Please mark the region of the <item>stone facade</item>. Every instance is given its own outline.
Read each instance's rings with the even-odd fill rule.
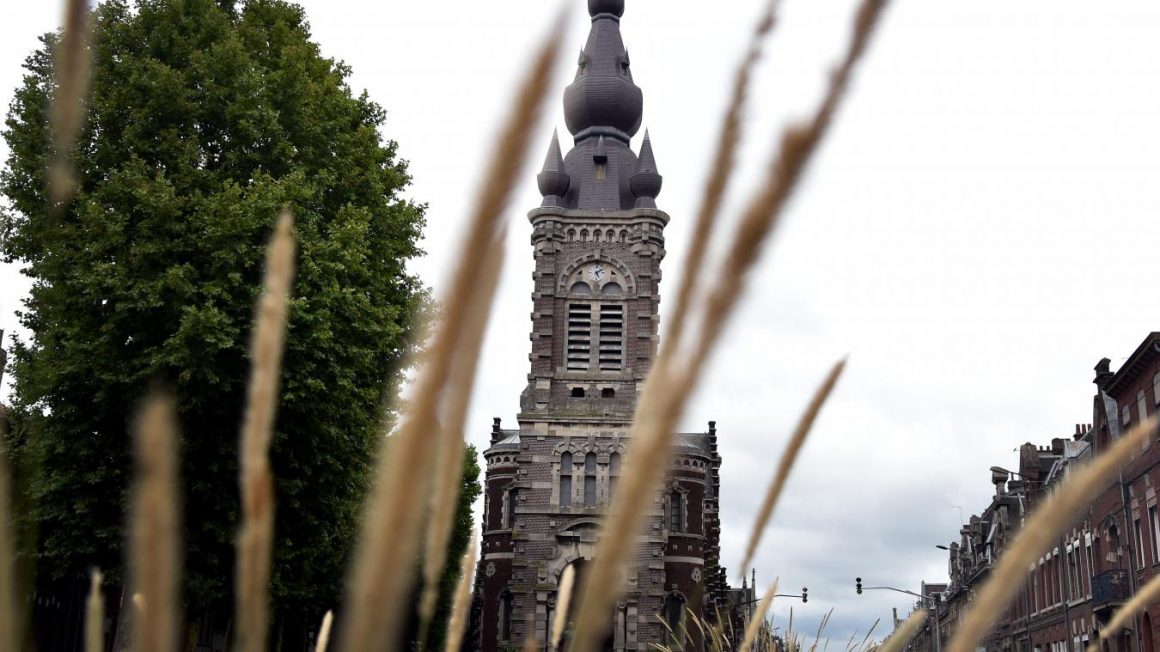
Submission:
[[[530,213],[534,263],[528,384],[521,395],[517,429],[504,429],[496,418],[486,459],[483,534],[468,645],[488,652],[520,648],[531,638],[544,650],[557,601],[557,586],[566,567],[574,564],[581,587],[620,475],[637,398],[657,350],[661,272],[668,215],[655,206],[662,185],[647,132],[637,153],[630,141],[641,125],[643,96],[633,82],[619,27],[624,0],[590,0],[591,30],[573,82],[565,92],[565,118],[575,144],[565,157],[554,134],[538,182],[544,202]],[[710,615],[731,596],[719,560],[719,467],[715,423],[703,433],[678,434],[664,490],[655,500],[624,578],[625,590],[609,619],[605,650],[648,650],[656,643],[701,650],[698,627],[685,621],[687,612]],[[675,630],[691,633],[687,642],[672,641],[660,617]]]

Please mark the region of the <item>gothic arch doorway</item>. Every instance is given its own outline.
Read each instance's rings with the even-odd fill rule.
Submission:
[[[574,638],[574,624],[579,616],[580,608],[580,603],[591,566],[590,560],[583,558],[578,558],[567,565],[574,569],[575,580],[567,615],[565,619],[565,627],[558,652],[568,652],[571,648],[571,643]],[[606,635],[598,644],[597,649],[603,652],[616,652],[616,630],[622,621],[618,617],[619,609],[615,609],[611,617]],[[557,586],[561,579],[557,576]]]

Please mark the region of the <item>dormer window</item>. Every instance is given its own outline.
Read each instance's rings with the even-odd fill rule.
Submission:
[[[629,73],[630,61],[627,50],[624,55],[620,56],[617,60],[619,75],[627,77]]]

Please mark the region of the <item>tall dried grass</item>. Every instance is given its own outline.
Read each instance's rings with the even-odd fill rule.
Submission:
[[[745,277],[816,147],[824,135],[843,96],[856,63],[864,50],[886,0],[864,0],[858,11],[850,45],[838,69],[832,74],[826,96],[812,119],[805,126],[787,129],[767,180],[747,209],[704,308],[701,332],[692,344],[693,350],[683,366],[678,358],[680,344],[661,350],[648,377],[635,414],[625,466],[628,470],[610,509],[582,598],[575,645],[577,652],[591,652],[607,627],[605,618],[620,587],[621,570],[657,494],[669,457],[672,433],[689,396],[743,288]],[[695,269],[685,268],[684,275],[697,273]]]
[[[417,377],[413,401],[380,464],[374,492],[368,504],[351,580],[341,645],[351,652],[386,648],[398,640],[411,574],[403,569],[425,539],[421,613],[427,626],[458,496],[464,422],[485,328],[503,258],[504,223],[500,218],[521,170],[559,50],[565,15],[563,11],[536,56],[502,132],[470,223],[462,258],[452,273],[441,319]],[[628,471],[611,511],[581,603],[573,650],[588,651],[603,634],[603,617],[619,588],[619,571],[647,514],[652,511],[675,423],[744,288],[747,277],[833,117],[885,5],[885,0],[864,0],[857,11],[851,42],[811,120],[786,130],[762,186],[744,212],[719,272],[702,305],[695,306],[699,270],[733,169],[747,90],[765,38],[775,25],[776,0],[770,0],[756,24],[746,54],[738,66],[680,284],[670,330],[641,396],[625,466]],[[252,345],[253,365],[241,442],[243,518],[238,544],[238,650],[263,650],[268,622],[267,598],[273,522],[272,483],[268,460],[293,259],[290,219],[283,215],[269,252],[265,290],[259,306]],[[136,469],[131,515],[130,562],[135,605],[131,643],[136,650],[174,650],[179,617],[176,598],[180,565],[175,416],[171,399],[155,394],[146,400],[134,428]],[[1155,419],[1142,423],[1086,468],[1077,469],[1031,519],[998,564],[952,640],[948,652],[969,652],[1024,582],[1024,570],[1155,427]],[[88,82],[87,2],[70,0],[57,63],[58,84],[52,114],[57,157],[48,179],[50,200],[59,205],[72,195],[68,157],[83,120],[82,100]],[[750,537],[742,569],[752,560],[793,464],[816,415],[842,372],[844,361],[834,367],[805,412],[781,460]],[[0,647],[15,649],[15,613],[5,479],[0,466]],[[474,539],[464,562],[446,649],[457,652],[470,594],[470,570],[476,551]],[[879,650],[897,652],[910,640],[927,614],[919,609],[907,619]],[[1120,624],[1160,593],[1160,584],[1151,582],[1112,621]],[[94,573],[88,620],[90,649],[96,639],[92,629],[102,611],[99,573]],[[758,636],[776,581],[765,595],[740,647],[747,650]],[[426,532],[420,523],[424,506],[413,498],[429,485],[432,497]],[[692,619],[720,647],[730,643],[723,630]],[[326,613],[317,650],[327,647],[332,615]],[[701,326],[686,348],[684,333],[695,320]],[[823,619],[811,650],[817,649],[829,615]],[[555,645],[562,630],[558,621],[550,635]],[[794,645],[791,611],[788,639]],[[561,606],[571,592],[562,587]]]
[[[1131,599],[1119,608],[1105,626],[1099,630],[1098,638],[1092,641],[1086,648],[1086,652],[1097,652],[1100,648],[1100,644],[1111,639],[1126,625],[1129,620],[1146,607],[1160,601],[1160,576],[1155,576],[1139,589]],[[1145,632],[1149,637],[1153,632]]]
[[[84,117],[83,100],[89,86],[91,57],[88,48],[89,34],[89,2],[85,0],[68,0],[66,4],[63,33],[57,49],[55,61],[55,73],[57,84],[52,105],[52,121],[55,151],[54,158],[48,177],[48,194],[51,205],[56,208],[70,200],[75,190],[75,176],[70,157]]]
[[[328,610],[324,616],[321,623],[318,637],[315,648],[315,652],[326,652],[329,643],[330,635],[334,617],[332,611]]]
[[[771,583],[760,601],[747,626],[744,636],[738,650],[741,652],[749,652],[754,643],[757,639],[758,633],[762,628],[765,623],[765,616],[772,603],[772,602],[777,591],[778,581],[776,578]]]
[[[94,569],[91,574],[91,581],[90,592],[86,603],[85,624],[85,652],[104,652],[104,604],[101,587],[103,576],[99,570]]]
[[[736,69],[729,99],[701,202],[697,211],[689,248],[681,269],[699,269],[707,251],[735,163],[736,151],[742,136],[742,116],[753,71],[762,55],[764,42],[775,26],[779,0],[769,0],[754,29],[744,57]],[[686,318],[700,275],[683,274],[679,283],[673,316],[662,350],[662,357],[672,356],[683,338]]]
[[[177,489],[177,431],[175,411],[172,398],[155,392],[144,403],[134,428],[134,457],[136,472],[129,520],[132,531],[129,548],[130,578],[140,607],[132,619],[131,647],[140,652],[170,652],[176,649],[178,625],[181,621],[178,612],[179,570],[181,566],[179,500]]]
[[[236,545],[237,567],[235,580],[237,635],[234,648],[240,652],[262,652],[266,647],[266,637],[269,626],[268,594],[274,529],[273,479],[269,461],[269,451],[277,409],[290,291],[294,275],[295,242],[292,232],[293,218],[289,212],[282,212],[267,250],[263,290],[258,300],[251,340],[251,371],[246,408],[240,436],[240,483],[242,520]]]
[[[918,609],[911,614],[891,635],[878,649],[878,652],[901,652],[910,641],[916,634],[921,626],[928,616],[928,612],[924,609]]]
[[[567,624],[567,619],[570,607],[575,578],[575,565],[569,565],[565,569],[561,577],[557,595],[557,605],[550,639],[552,647],[558,649],[559,645]]]
[[[477,538],[472,537],[469,544],[468,549],[461,562],[460,574],[455,593],[452,612],[448,626],[445,648],[446,652],[459,652],[466,628],[469,615],[471,599],[472,569],[478,550]]]
[[[413,559],[418,548],[423,505],[413,497],[424,494],[436,456],[429,438],[447,425],[445,407],[468,399],[475,378],[460,378],[460,385],[451,380],[452,371],[465,360],[479,358],[479,335],[468,332],[471,328],[482,329],[495,289],[478,286],[478,270],[498,268],[503,245],[501,216],[526,158],[531,130],[540,114],[554,63],[558,57],[566,12],[562,11],[540,47],[501,132],[469,226],[463,254],[454,270],[443,305],[445,310],[415,380],[414,399],[408,407],[398,433],[393,436],[381,460],[374,489],[367,508],[350,579],[350,588],[340,644],[345,651],[358,652],[388,648],[400,640],[400,626],[411,581],[410,573],[398,572],[399,561]]]
[[[786,446],[753,527],[740,569],[743,576],[751,562],[767,525],[799,453],[822,407],[835,386],[845,367],[846,360],[844,359],[835,364],[814,395],[798,423]]]

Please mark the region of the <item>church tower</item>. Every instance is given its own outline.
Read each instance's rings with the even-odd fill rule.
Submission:
[[[616,487],[636,402],[657,350],[663,233],[670,217],[656,206],[662,183],[647,130],[634,153],[631,141],[643,123],[643,93],[635,84],[620,29],[625,0],[588,0],[591,30],[579,57],[574,81],[564,90],[564,118],[574,144],[565,155],[554,133],[537,180],[543,203],[529,212],[535,261],[532,298],[530,368],[520,402],[517,430],[504,430],[495,418],[486,459],[484,523],[472,631],[467,642],[487,652],[520,648],[532,637],[544,651],[557,600],[556,588],[564,568],[574,564],[582,585],[584,565],[592,559],[601,523]],[[658,617],[663,617],[676,632],[685,627],[686,606],[696,613],[712,613],[725,587],[724,571],[718,567],[717,472],[716,430],[711,422],[708,432],[677,435],[678,451],[626,579],[627,591],[609,618],[608,650],[652,650],[651,643],[674,645]]]

